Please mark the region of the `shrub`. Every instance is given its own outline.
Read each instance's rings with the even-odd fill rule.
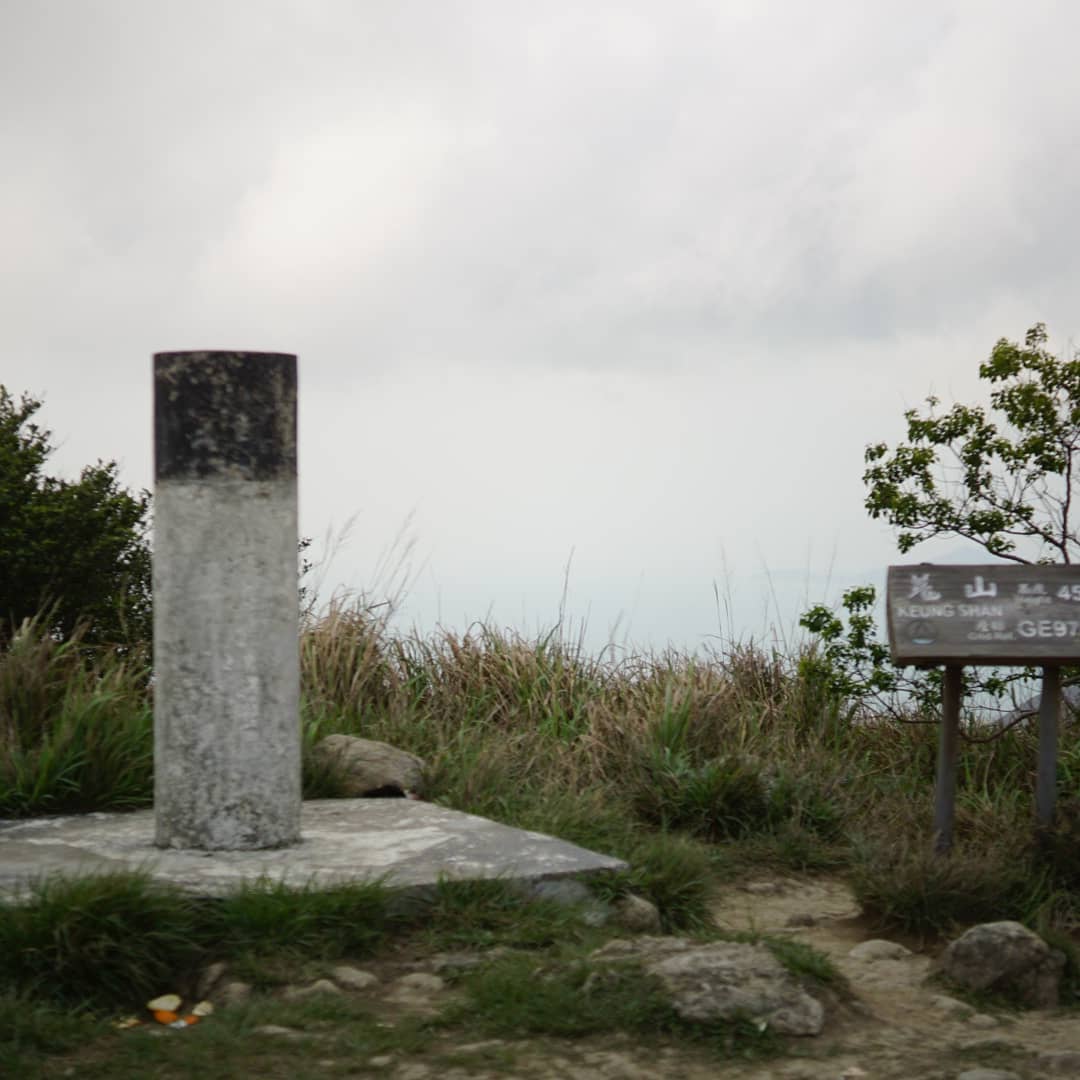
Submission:
[[[52,451],[51,433],[32,422],[42,402],[24,394],[19,403],[0,385],[0,648],[25,619],[36,617],[47,604],[49,631],[66,638],[82,623],[82,639],[87,644],[149,643],[151,635],[151,564],[148,531],[150,492],[134,495],[119,485],[116,462],[103,462],[84,468],[77,482],[46,476],[42,470]]]
[[[850,875],[853,891],[864,912],[886,926],[914,933],[942,934],[960,924],[1006,919],[1031,920],[1045,894],[1045,879],[1033,874],[1029,860],[1023,857],[1022,844],[1004,839],[996,845],[959,841],[948,856],[936,854],[925,829],[909,834],[880,835],[855,845]]]

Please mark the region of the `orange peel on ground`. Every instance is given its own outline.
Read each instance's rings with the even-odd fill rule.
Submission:
[[[177,994],[166,994],[153,999],[147,1003],[147,1007],[151,1012],[155,1021],[163,1025],[178,1029],[198,1024],[202,1018],[213,1013],[214,1007],[211,1002],[204,1000],[195,1004],[187,1014],[181,1016],[180,1009],[183,1000]]]

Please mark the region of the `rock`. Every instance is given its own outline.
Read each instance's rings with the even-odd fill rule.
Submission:
[[[1073,1076],[1080,1076],[1080,1052],[1068,1050],[1043,1052],[1038,1055],[1038,1063],[1041,1068],[1050,1072]]]
[[[214,989],[221,980],[226,970],[225,962],[215,962],[210,964],[202,971],[196,984],[194,997],[198,1000],[203,1000],[210,997]]]
[[[584,1075],[600,1078],[618,1078],[618,1080],[655,1080],[657,1073],[654,1061],[641,1062],[640,1057],[630,1053],[607,1050],[598,1050],[584,1053],[582,1059],[582,1064],[587,1071]]]
[[[283,1000],[292,1001],[304,1000],[321,994],[340,995],[343,991],[334,983],[327,979],[319,979],[307,986],[303,987],[290,986],[285,988],[282,994]]]
[[[727,1019],[741,1013],[767,1023],[782,1035],[818,1035],[824,1026],[824,1007],[798,985],[765,947],[740,943],[723,943],[669,957],[650,965],[647,970],[660,979],[672,996],[675,1009],[685,1020],[696,1021]]]
[[[655,904],[637,895],[628,893],[620,897],[614,904],[615,915],[614,920],[617,925],[633,933],[652,933],[661,930],[661,919],[659,910]]]
[[[785,927],[790,928],[807,928],[816,926],[820,921],[818,917],[811,913],[795,913],[789,916],[785,922]]]
[[[954,1044],[954,1048],[967,1052],[976,1051],[981,1054],[1014,1054],[1018,1048],[1015,1043],[1004,1037],[989,1037],[985,1034],[976,1037]]]
[[[349,797],[363,797],[378,793],[419,794],[423,793],[425,763],[417,756],[382,742],[341,734],[326,736],[311,751],[316,764],[335,769],[341,778],[343,794]]]
[[[611,907],[605,901],[595,900],[588,905],[583,906],[580,911],[581,918],[584,924],[590,927],[597,928],[607,925],[611,920],[613,912]]]
[[[401,976],[391,984],[386,993],[385,998],[406,1012],[430,1015],[434,1015],[441,1006],[438,996],[445,992],[447,984],[441,977],[427,972],[415,971]]]
[[[219,984],[211,995],[210,999],[216,1005],[221,1008],[243,1005],[248,1003],[252,995],[252,985],[241,981],[230,981],[223,984]]]
[[[591,954],[591,960],[604,962],[635,959],[643,962],[661,959],[671,955],[690,950],[693,946],[687,939],[664,936],[643,936],[633,939],[615,939],[606,943]]]
[[[531,882],[527,887],[527,894],[534,899],[549,901],[566,906],[581,905],[593,902],[593,895],[586,885],[572,878],[559,878],[557,879],[547,879]]]
[[[975,990],[1002,993],[1031,1008],[1052,1008],[1058,1005],[1060,980],[1065,964],[1065,954],[1051,948],[1038,936],[1018,922],[1002,921],[974,926],[946,948],[938,964],[939,972],[958,985]]]
[[[989,1029],[998,1027],[1001,1023],[997,1018],[989,1014],[983,1013],[975,1013],[968,1018],[968,1024],[973,1027],[981,1029]]]
[[[348,965],[339,965],[332,969],[331,976],[336,984],[343,989],[356,992],[363,991],[379,983],[378,977],[371,973]]]
[[[779,881],[757,881],[745,883],[741,886],[742,890],[752,895],[778,895],[784,892],[784,885]]]
[[[379,1055],[368,1059],[368,1066],[381,1069],[389,1067],[393,1064],[395,1059],[390,1055]]]
[[[819,1035],[824,1026],[824,1005],[804,990],[798,981],[788,973],[765,946],[726,942],[691,945],[683,939],[643,938],[627,942],[612,942],[591,954],[593,962],[635,958],[641,961],[644,972],[659,979],[671,997],[673,1007],[682,1018],[695,1022],[709,1022],[741,1016],[769,1024],[780,1035]]]
[[[395,987],[408,993],[415,993],[428,994],[442,992],[446,987],[446,982],[437,975],[421,972],[414,972],[402,976],[395,982]]]
[[[427,966],[437,974],[454,974],[473,969],[493,961],[509,954],[510,950],[504,946],[497,946],[483,952],[471,953],[444,953],[436,954],[427,961]]]
[[[979,1067],[959,1073],[956,1080],[1022,1080],[1018,1073],[1006,1070]]]
[[[297,1039],[303,1037],[302,1032],[284,1026],[269,1024],[254,1027],[253,1033],[268,1036],[284,1037],[290,1039]]]
[[[963,1015],[964,1014],[972,1014],[973,1011],[970,1006],[952,997],[946,995],[936,994],[930,997],[929,1002],[932,1007],[943,1012]]]
[[[455,1049],[455,1053],[460,1055],[469,1054],[482,1054],[504,1049],[507,1045],[506,1041],[499,1039],[489,1039],[478,1042],[458,1045]]]
[[[580,909],[582,919],[587,925],[596,927],[604,925],[611,919],[612,909],[608,904],[596,898],[585,884],[572,878],[561,878],[557,879],[546,879],[530,883],[526,888],[526,894],[531,898],[548,901],[566,906],[575,906]]]
[[[856,960],[871,962],[882,960],[898,960],[906,958],[912,955],[911,951],[899,944],[882,939],[871,939],[854,946],[848,953],[849,957]]]
[[[431,1070],[426,1064],[416,1062],[403,1065],[395,1072],[395,1080],[425,1080],[432,1075]]]

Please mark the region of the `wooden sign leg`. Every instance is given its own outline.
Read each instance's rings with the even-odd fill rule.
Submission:
[[[1040,829],[1048,828],[1053,822],[1056,800],[1056,766],[1059,716],[1060,710],[1060,669],[1056,666],[1048,666],[1043,669],[1042,691],[1039,714],[1039,735],[1036,792],[1036,806],[1037,824]]]
[[[950,665],[945,667],[943,689],[942,716],[937,767],[934,814],[934,851],[940,854],[948,853],[952,848],[953,836],[958,738],[962,685],[962,667]]]

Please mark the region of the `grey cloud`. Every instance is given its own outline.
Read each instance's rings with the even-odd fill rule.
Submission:
[[[169,302],[179,323],[209,309],[211,325],[261,325],[322,349],[344,334],[387,363],[421,363],[435,349],[464,358],[488,348],[527,364],[605,367],[698,364],[717,340],[877,337],[937,327],[1023,285],[1035,299],[1057,300],[1073,291],[1080,257],[1062,226],[1080,168],[1068,118],[1080,81],[1067,57],[1068,28],[1080,29],[1080,16],[1060,3],[1024,13],[966,5],[762,4],[719,12],[710,5],[602,5],[586,10],[513,4],[297,4],[160,6],[101,2],[62,8],[40,4],[7,17],[7,40],[19,42],[3,90],[23,104],[3,125],[22,165],[5,183],[7,204],[26,202],[34,219],[33,249],[52,252],[38,273],[71,281],[72,324],[108,322],[121,314],[102,295],[129,294],[128,319]],[[39,316],[19,305],[16,322]]]

